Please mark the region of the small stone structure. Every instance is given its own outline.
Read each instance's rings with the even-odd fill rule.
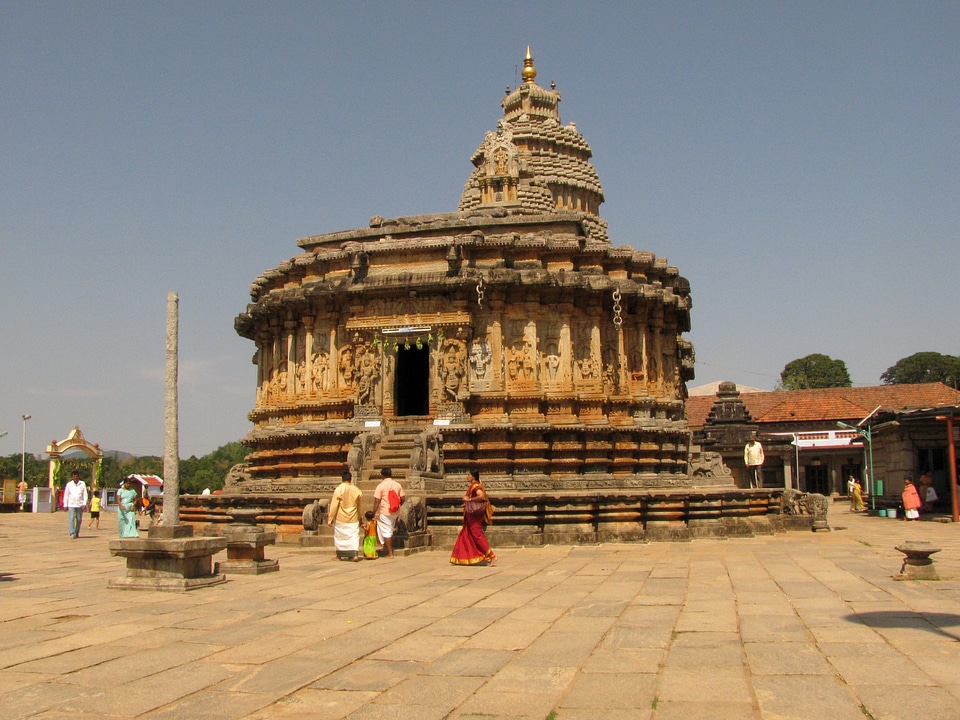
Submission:
[[[927,541],[905,541],[895,548],[905,555],[899,574],[893,577],[897,580],[940,580],[939,575],[935,568],[931,555],[941,550]]]
[[[823,530],[830,530],[828,521],[829,501],[825,496],[815,493],[805,493],[791,489],[783,490],[781,501],[783,515],[787,517],[808,517],[812,531]]]
[[[266,530],[256,524],[257,516],[263,514],[263,510],[259,508],[235,508],[227,511],[232,521],[220,531],[227,541],[227,560],[217,563],[216,567],[219,572],[230,574],[251,574],[256,575],[279,570],[279,561],[266,559],[264,550],[266,546],[275,544],[277,536],[276,531]]]
[[[110,540],[109,547],[111,555],[126,558],[126,576],[109,580],[108,587],[120,589],[175,591],[186,591],[217,584],[225,581],[225,576],[212,570],[212,556],[227,547],[227,539],[219,537],[193,537],[190,525],[171,526],[155,526],[150,529],[148,537]]]

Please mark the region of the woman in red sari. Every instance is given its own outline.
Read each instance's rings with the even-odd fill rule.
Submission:
[[[489,499],[479,478],[479,472],[471,469],[468,473],[469,486],[463,498],[464,502],[463,524],[453,549],[450,562],[459,565],[472,565],[485,564],[489,566],[495,565],[497,558],[489,546],[484,530],[490,506]]]

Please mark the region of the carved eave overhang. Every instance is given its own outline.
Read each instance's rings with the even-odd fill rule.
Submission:
[[[518,213],[512,214],[501,208],[429,215],[407,216],[392,219],[372,218],[370,227],[306,237],[297,241],[298,246],[307,250],[332,248],[341,249],[343,243],[352,241],[364,243],[364,247],[385,240],[411,240],[422,242],[435,236],[466,235],[478,232],[484,235],[505,233],[511,228],[522,234],[530,227],[540,225],[558,232],[569,232],[576,235],[587,236],[583,223],[594,218],[585,213],[560,211],[548,213]]]

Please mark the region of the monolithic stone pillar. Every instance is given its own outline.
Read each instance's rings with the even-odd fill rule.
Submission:
[[[166,373],[164,427],[164,454],[163,469],[164,475],[162,524],[172,526],[179,525],[179,482],[178,409],[178,293],[170,292],[167,299],[166,334]]]

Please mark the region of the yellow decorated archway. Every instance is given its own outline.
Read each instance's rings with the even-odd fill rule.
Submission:
[[[62,485],[60,474],[63,455],[71,450],[78,449],[84,452],[88,457],[96,459],[91,478],[91,488],[99,487],[102,471],[103,453],[98,444],[91,444],[84,437],[79,427],[75,426],[66,438],[60,442],[55,440],[45,449],[49,457],[49,488]]]

